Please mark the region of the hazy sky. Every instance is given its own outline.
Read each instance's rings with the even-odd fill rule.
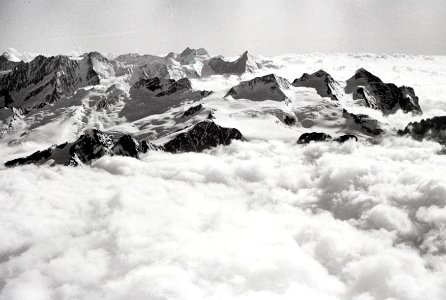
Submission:
[[[53,54],[96,50],[106,53],[125,53],[137,51],[143,53],[162,54],[170,51],[179,52],[187,46],[197,48],[202,46],[213,54],[235,55],[247,50],[256,54],[271,55],[289,53],[328,52],[363,52],[429,54],[446,54],[446,0],[213,0],[136,0],[132,1],[116,0],[0,0],[0,51],[10,47],[25,51]]]

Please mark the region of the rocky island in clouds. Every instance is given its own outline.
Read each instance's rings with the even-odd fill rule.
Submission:
[[[268,6],[264,0],[242,7],[231,0],[232,6],[215,3],[188,4],[152,1],[110,2],[108,14],[92,17],[101,1],[81,4],[38,2],[0,3],[0,26],[10,19],[5,11],[29,24],[29,19],[52,12],[51,23],[66,35],[58,36],[44,17],[33,23],[37,28],[47,28],[53,35],[36,38],[33,26],[28,35],[18,22],[0,31],[10,44],[17,40],[15,32],[23,33],[22,41],[39,46],[35,39],[47,42],[47,51],[20,51],[3,45],[0,66],[0,300],[97,299],[293,299],[382,300],[446,299],[446,56],[431,43],[435,53],[417,51],[407,39],[419,33],[415,27],[404,36],[408,54],[375,54],[362,51],[336,51],[353,36],[355,44],[377,53],[376,45],[395,47],[391,38],[407,20],[390,4],[338,1],[336,8],[318,1]],[[376,31],[377,19],[351,16],[352,9],[362,14],[366,8],[376,18],[394,11],[394,27],[386,27],[390,32]],[[303,34],[301,45],[333,46],[331,53],[292,54],[302,52],[293,38]],[[434,17],[446,8],[434,0],[431,9],[409,2],[406,9]],[[95,20],[91,34],[68,34],[63,24],[89,26]],[[344,39],[337,38],[338,20],[350,15]],[[58,51],[60,45],[78,43],[90,51]],[[437,35],[428,19],[417,25],[431,36]],[[222,55],[216,50],[232,48],[237,55]],[[101,34],[94,32],[105,26],[116,31]],[[75,8],[92,18],[83,20]],[[260,52],[266,44],[274,54]],[[173,40],[181,40],[181,46],[170,47]],[[144,50],[133,51],[133,42]]]

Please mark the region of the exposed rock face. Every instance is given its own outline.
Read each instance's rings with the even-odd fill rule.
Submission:
[[[311,142],[321,142],[334,141],[339,143],[343,143],[350,140],[358,141],[358,138],[354,135],[348,134],[339,136],[339,137],[333,139],[330,135],[325,133],[319,132],[313,132],[309,133],[305,133],[300,136],[297,142],[299,144],[307,144]]]
[[[401,135],[409,135],[413,138],[419,140],[428,139],[436,141],[441,144],[446,145],[446,116],[440,116],[422,120],[418,122],[409,123],[404,130],[400,130],[398,133]]]
[[[240,75],[246,72],[252,72],[261,68],[261,65],[257,63],[253,57],[246,51],[236,60],[232,62],[226,61],[219,57],[212,58],[208,61],[208,65],[212,71],[216,74],[233,74]]]
[[[72,95],[78,89],[85,86],[99,84],[101,76],[107,72],[107,68],[111,72],[110,76],[114,76],[113,68],[103,56],[96,52],[92,52],[84,55],[82,60],[72,60],[66,56],[59,55],[50,57],[38,56],[29,63],[21,62],[10,72],[0,78],[0,107],[10,107],[21,108],[25,114],[34,108],[39,108],[56,101],[64,97]]]
[[[35,163],[36,164],[41,164],[48,163],[52,165],[58,164],[76,166],[80,164],[89,164],[93,160],[97,159],[105,155],[112,153],[113,139],[107,134],[95,129],[88,130],[73,143],[65,143],[57,146],[53,146],[45,150],[36,152],[27,157],[15,159],[5,163],[6,167]]]
[[[290,83],[284,78],[278,76],[274,74],[270,74],[261,77],[257,77],[253,79],[248,81],[244,81],[240,82],[237,86],[232,87],[225,96],[231,96],[235,99],[248,99],[256,101],[272,100],[277,101],[284,101],[288,98],[284,91],[290,88]]]
[[[147,153],[147,152],[152,150],[153,151],[159,151],[163,150],[163,147],[158,146],[153,144],[149,142],[144,140],[139,143],[138,151],[142,153]]]
[[[7,162],[5,166],[9,167],[28,164],[43,164],[47,163],[51,165],[56,165],[77,166],[81,164],[89,164],[93,161],[107,155],[114,155],[134,157],[137,158],[140,152],[145,153],[151,150],[162,150],[162,147],[154,145],[146,141],[138,142],[129,135],[124,135],[115,142],[111,136],[97,129],[92,129],[85,132],[75,142],[62,144],[57,146],[55,145],[45,150],[36,152],[27,157],[15,159]]]
[[[113,140],[111,136],[96,129],[86,131],[78,140],[77,139],[69,149],[70,160],[69,165],[76,165],[80,162],[84,164],[88,164],[93,160],[97,159],[105,155],[112,153]]]
[[[342,89],[338,82],[333,79],[332,76],[323,70],[320,70],[312,74],[305,73],[299,78],[293,81],[292,85],[296,87],[305,87],[314,88],[321,97],[329,97],[333,100],[338,100],[339,95],[342,93]]]
[[[331,136],[328,134],[320,132],[312,132],[310,133],[305,133],[300,136],[297,142],[299,144],[307,144],[313,141],[314,142],[322,142],[331,140]]]
[[[198,152],[220,145],[229,145],[232,140],[241,140],[243,137],[239,130],[232,128],[225,128],[220,126],[209,120],[205,120],[198,123],[188,130],[179,134],[164,145],[165,152],[166,151],[174,153],[179,152]]]
[[[183,78],[177,81],[172,79],[162,79],[155,77],[156,78],[144,79],[140,80],[134,84],[134,88],[139,88],[143,86],[149,91],[153,92],[156,97],[160,97],[165,96],[181,91],[187,90],[191,90],[192,88],[190,80],[187,78]]]
[[[285,115],[283,120],[286,125],[294,125],[296,122],[296,118],[286,115]]]
[[[195,114],[201,110],[202,110],[203,107],[202,104],[198,104],[200,105],[193,106],[186,110],[183,115],[182,117],[184,118],[185,117],[191,116]]]
[[[348,135],[343,135],[336,138],[333,140],[339,143],[343,143],[350,140],[358,141],[358,138],[354,135],[346,134]]]
[[[343,116],[346,120],[345,126],[351,129],[356,129],[370,135],[379,135],[384,133],[384,129],[381,129],[381,123],[376,120],[366,115],[349,113],[344,108],[343,112]]]
[[[364,106],[379,110],[386,114],[393,113],[400,108],[405,112],[411,112],[414,114],[421,114],[422,111],[418,103],[418,98],[415,94],[413,89],[409,87],[398,87],[391,83],[385,83],[380,79],[364,69],[358,69],[354,76],[347,80],[347,85],[344,91],[349,94],[353,94],[353,99],[363,99],[363,104]]]
[[[139,143],[129,135],[125,135],[118,139],[118,140],[113,146],[111,150],[113,154],[123,156],[138,157],[139,147]]]
[[[0,71],[12,70],[21,62],[19,61],[13,61],[9,59],[7,53],[5,53],[0,56]]]
[[[212,92],[192,89],[191,83],[188,78],[183,78],[177,81],[170,79],[162,79],[155,77],[157,78],[142,79],[135,83],[130,89],[130,96],[133,100],[126,103],[126,104],[120,113],[120,117],[126,117],[127,121],[133,121],[137,119],[155,114],[161,114],[174,107],[180,106],[186,101],[190,102],[199,100],[209,95]]]
[[[174,153],[179,152],[200,152],[206,149],[220,145],[228,145],[231,141],[235,139],[239,140],[243,138],[241,134],[237,129],[231,128],[226,128],[216,125],[212,120],[206,120],[198,123],[188,130],[177,135],[163,146],[159,146],[152,144],[147,141],[138,142],[129,135],[125,135],[121,137],[115,142],[111,136],[99,130],[95,129],[88,130],[74,142],[55,145],[45,150],[35,152],[29,156],[12,160],[5,163],[5,166],[9,167],[28,164],[43,164],[58,165],[77,166],[81,164],[89,164],[93,161],[107,155],[114,155],[134,157],[137,158],[140,153],[145,153],[151,150],[159,151],[163,150]]]

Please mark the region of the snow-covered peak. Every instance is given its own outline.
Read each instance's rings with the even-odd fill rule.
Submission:
[[[11,61],[18,62],[20,61],[29,62],[35,58],[39,54],[28,52],[21,52],[16,49],[12,48],[9,48],[2,54],[10,57],[8,59]]]
[[[256,101],[270,100],[279,101],[283,101],[288,98],[284,91],[290,88],[290,84],[287,79],[278,76],[274,74],[271,74],[260,77],[257,77],[251,80],[241,82],[237,85],[231,88],[228,92],[226,96],[231,96],[235,99],[248,99]]]
[[[14,62],[19,62],[21,61],[18,57],[11,53],[7,51],[5,51],[1,56],[5,58],[9,61]]]

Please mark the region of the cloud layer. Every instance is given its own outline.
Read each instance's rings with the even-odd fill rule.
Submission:
[[[236,142],[225,148],[218,148],[205,153],[171,154],[151,151],[141,161],[125,157],[104,157],[88,168],[24,166],[0,171],[0,299],[219,299],[446,299],[446,178],[446,157],[436,154],[440,148],[439,144],[396,138],[385,141],[380,145],[322,143],[304,146],[283,142]]]

